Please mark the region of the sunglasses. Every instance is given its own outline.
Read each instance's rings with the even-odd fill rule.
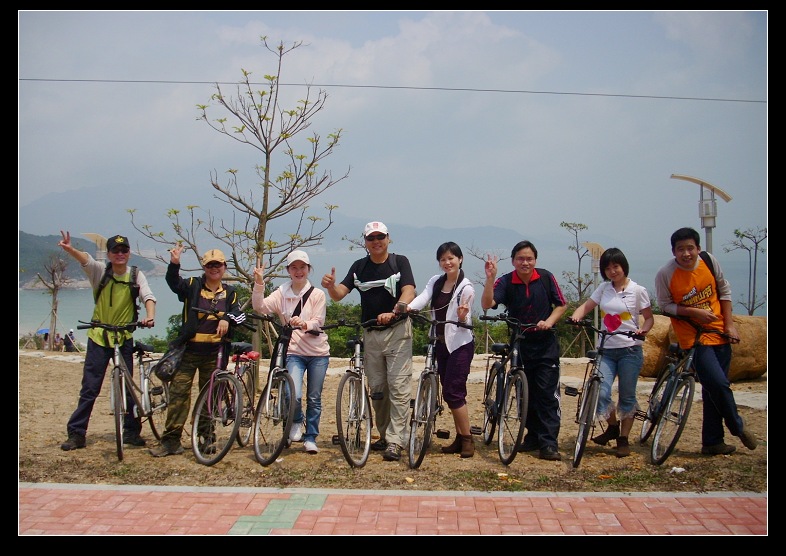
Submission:
[[[207,264],[206,263],[205,268],[211,269],[220,268],[224,266],[224,263],[218,262],[211,262]]]
[[[365,237],[366,242],[367,241],[379,241],[383,240],[388,236],[384,234],[378,234],[376,235],[369,235]]]
[[[126,254],[130,252],[130,248],[126,247],[118,247],[111,249],[111,253],[116,254]]]

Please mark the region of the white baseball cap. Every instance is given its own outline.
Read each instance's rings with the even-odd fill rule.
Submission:
[[[365,237],[370,234],[377,232],[388,235],[388,230],[386,226],[381,222],[376,221],[367,223],[364,229],[363,236]]]
[[[301,261],[310,266],[310,261],[308,255],[304,251],[300,250],[295,250],[290,253],[287,257],[286,262],[287,267],[293,263],[297,261]]]

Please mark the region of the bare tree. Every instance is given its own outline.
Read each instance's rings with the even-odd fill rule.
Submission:
[[[578,265],[576,273],[563,270],[562,274],[568,285],[574,289],[569,292],[564,293],[570,300],[573,296],[573,290],[575,290],[576,297],[575,300],[579,302],[588,294],[593,282],[590,272],[582,274],[581,268],[583,259],[590,254],[589,250],[583,246],[579,239],[579,233],[589,228],[583,223],[572,223],[563,221],[559,225],[573,235],[573,244],[567,247],[577,254]]]
[[[301,46],[302,41],[286,46],[282,42],[273,48],[263,35],[261,44],[277,58],[277,69],[273,75],[264,75],[263,88],[251,81],[251,71],[242,70],[243,78],[237,86],[236,96],[226,96],[218,82],[209,104],[197,105],[200,119],[223,136],[260,151],[260,162],[255,167],[257,189],[238,182],[239,170],[230,168],[225,181],[220,181],[218,172],[212,171],[210,176],[215,198],[232,208],[232,216],[229,222],[214,217],[210,210],[204,211],[197,206],[188,206],[185,213],[173,208],[167,212],[173,228],[169,233],[154,231],[148,226],[134,224],[134,210],[129,210],[134,228],[150,239],[163,245],[181,243],[194,250],[196,254],[203,253],[198,244],[206,234],[224,244],[230,278],[248,284],[253,283],[253,269],[257,259],[265,260],[266,278],[283,276],[281,264],[291,250],[321,244],[325,231],[333,224],[332,212],[337,206],[325,204],[323,217],[311,214],[308,203],[349,175],[349,171],[335,180],[330,171],[322,171],[320,164],[338,145],[342,131],[338,130],[324,138],[316,133],[304,137],[302,133],[310,127],[312,119],[325,107],[327,93],[320,89],[312,100],[312,88],[305,85],[305,98],[298,101],[296,108],[286,109],[280,106],[281,80],[284,56]],[[287,230],[273,230],[272,221],[286,217]],[[207,114],[215,108],[223,110],[222,117],[211,119]],[[162,262],[167,263],[169,258],[157,256]],[[295,137],[302,137],[302,142],[296,145]],[[281,157],[274,160],[274,153],[280,153]]]
[[[53,253],[44,267],[46,274],[46,278],[37,272],[38,281],[46,287],[49,291],[52,299],[51,304],[49,335],[47,346],[50,351],[53,349],[55,336],[57,328],[58,294],[60,290],[68,285],[72,280],[66,276],[66,272],[68,264],[65,260],[59,257]]]
[[[760,246],[767,238],[767,228],[758,228],[755,230],[749,228],[745,230],[734,229],[734,234],[737,239],[724,245],[724,252],[729,252],[740,249],[747,250],[749,259],[749,270],[747,300],[737,302],[745,308],[749,316],[754,314],[755,311],[766,303],[766,294],[759,299],[757,297],[757,274],[758,254],[767,252],[764,248]]]

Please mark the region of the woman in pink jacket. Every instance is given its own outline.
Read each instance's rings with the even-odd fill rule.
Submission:
[[[296,250],[287,255],[286,266],[290,279],[265,298],[264,264],[260,263],[255,269],[255,280],[252,296],[252,306],[255,312],[262,314],[276,313],[283,324],[291,324],[293,330],[287,354],[286,366],[295,383],[295,415],[289,438],[291,442],[303,441],[304,450],[312,455],[318,453],[317,440],[322,408],[321,394],[329,362],[329,347],[327,335],[323,333],[313,334],[308,331],[319,331],[325,322],[326,310],[326,297],[324,291],[313,287],[307,278],[312,270],[307,252]],[[305,418],[301,403],[304,377],[307,381],[307,400]],[[305,419],[305,434],[302,426]]]

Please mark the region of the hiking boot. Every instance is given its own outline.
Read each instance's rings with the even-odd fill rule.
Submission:
[[[137,433],[125,433],[124,435],[123,444],[126,445],[134,446],[138,447],[142,447],[146,445],[146,441]]]
[[[721,442],[721,443],[709,446],[702,446],[701,453],[705,455],[728,455],[736,451],[736,447]]]
[[[86,447],[86,440],[85,436],[77,434],[69,434],[68,439],[61,445],[61,449],[65,451],[69,451]]]
[[[401,452],[402,450],[400,446],[394,443],[389,443],[383,454],[383,460],[388,461],[399,461],[401,457]]]
[[[758,443],[756,438],[752,432],[745,427],[745,423],[743,418],[743,427],[739,437],[742,442],[748,450],[753,450],[757,447]]]
[[[384,451],[387,449],[388,445],[387,441],[381,438],[375,442],[371,444],[371,450],[376,451]]]
[[[162,441],[158,447],[150,449],[149,452],[153,457],[165,457],[171,455],[177,455],[182,454],[184,450],[180,442],[172,442]]]
[[[470,458],[474,456],[475,448],[474,440],[472,435],[462,436],[464,435],[456,435],[460,437],[461,443],[460,458]]]
[[[540,450],[539,457],[540,459],[552,461],[561,461],[561,456],[557,449],[552,447],[547,447]]]
[[[445,454],[454,454],[462,452],[462,436],[457,434],[452,444],[445,446],[441,447],[441,452]]]
[[[620,434],[620,426],[618,422],[616,424],[608,426],[605,432],[599,435],[592,438],[592,441],[597,444],[603,446],[607,445],[610,441],[619,438]]]
[[[630,456],[631,452],[629,444],[628,437],[624,436],[619,436],[617,439],[616,457],[620,458]]]

